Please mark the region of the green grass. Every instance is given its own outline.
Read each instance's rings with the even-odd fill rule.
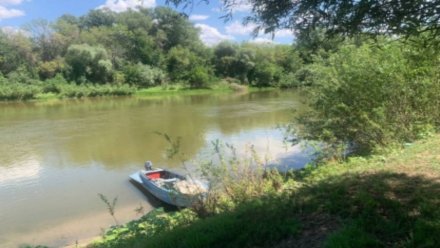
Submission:
[[[197,89],[189,88],[178,84],[174,85],[164,86],[159,86],[141,89],[137,90],[135,94],[137,96],[142,96],[163,95],[172,95],[176,94],[183,95],[195,95],[200,94],[223,93],[228,93],[233,91],[226,85],[221,83],[215,83],[209,88]]]
[[[105,84],[101,85],[91,84],[77,85],[64,82],[41,82],[35,85],[15,84],[0,84],[0,101],[17,101],[30,100],[45,101],[57,99],[72,98],[81,98],[107,96],[133,95],[137,97],[146,97],[168,95],[193,95],[216,94],[230,93],[236,91],[247,92],[268,91],[277,89],[272,87],[264,88],[257,88],[240,85],[236,87],[223,80],[213,83],[207,88],[196,89],[187,87],[181,84],[174,84],[166,86],[158,86],[147,88],[138,89],[125,85],[115,85]]]
[[[289,212],[289,204],[281,203],[279,198],[273,198],[280,204],[275,204],[271,201],[257,200],[244,204],[235,211],[222,213],[205,219],[192,218],[176,218],[176,213],[165,214],[167,218],[154,212],[146,215],[147,219],[140,220],[132,222],[121,228],[115,233],[111,232],[106,235],[105,241],[90,246],[93,247],[159,247],[163,248],[186,247],[242,247],[260,245],[270,245],[272,240],[276,240],[295,235],[299,229],[299,223],[293,212]],[[125,231],[124,235],[117,235],[120,230]],[[165,228],[164,225],[170,225],[171,228]],[[145,225],[150,228],[144,229]]]
[[[92,247],[276,247],[440,247],[440,171],[440,134],[384,156],[358,157],[343,163],[332,162],[317,168],[308,167],[285,178],[284,185],[297,185],[277,194],[263,195],[241,203],[237,207],[206,218],[194,218],[182,225],[178,224],[151,235],[134,235],[114,238],[119,242],[104,242]]]

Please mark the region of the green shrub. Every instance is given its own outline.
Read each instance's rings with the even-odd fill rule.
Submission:
[[[37,94],[41,92],[40,88],[38,86],[25,84],[11,83],[10,84],[0,83],[0,100],[27,100],[35,98]]]
[[[209,72],[207,68],[202,66],[195,66],[190,72],[188,80],[190,87],[195,88],[205,88],[210,84],[211,80]]]
[[[302,116],[301,122],[305,128],[300,133],[303,138],[320,140],[333,144],[349,144],[354,152],[369,153],[378,148],[395,143],[410,142],[421,136],[432,127],[438,127],[440,123],[440,101],[439,97],[440,93],[438,59],[425,58],[426,50],[415,48],[395,42],[391,42],[378,46],[365,44],[359,47],[352,45],[345,45],[336,53],[330,55],[328,59],[317,59],[316,63],[309,68],[312,75],[314,86],[311,91],[311,106],[314,110]],[[424,60],[423,66],[419,65]]]
[[[79,85],[69,83],[71,84],[60,84],[56,86],[59,91],[59,97],[74,98],[88,97],[107,96],[115,96],[130,95],[135,92],[135,88],[125,84],[121,85],[112,85],[106,84],[102,85],[84,84]]]
[[[124,76],[125,82],[130,84],[135,85],[142,87],[148,87],[160,85],[165,82],[166,78],[166,74],[159,68],[151,67],[149,65],[145,65],[140,63],[132,65],[126,66],[124,70]]]
[[[67,81],[62,74],[58,74],[54,77],[46,80],[41,83],[42,91],[44,93],[53,93],[58,94],[60,93],[63,86],[69,83]]]
[[[142,240],[148,239],[157,234],[168,231],[180,226],[185,226],[197,220],[196,215],[188,209],[177,212],[171,212],[169,213],[165,212],[163,208],[159,208],[150,212],[138,219],[121,226],[116,226],[108,230],[104,235],[102,239],[91,245],[93,247],[133,247],[133,244]]]

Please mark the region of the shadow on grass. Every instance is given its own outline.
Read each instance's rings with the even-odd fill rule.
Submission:
[[[108,243],[103,247],[235,247],[396,247],[440,247],[440,184],[437,179],[429,179],[418,176],[411,176],[397,173],[377,172],[368,174],[355,174],[349,173],[338,176],[330,176],[322,175],[321,179],[306,183],[300,188],[291,192],[275,196],[265,196],[242,204],[236,210],[223,213],[163,232],[148,238],[144,236],[133,236],[112,244]]]
[[[409,176],[403,173],[381,172],[367,174],[347,174],[336,177],[328,177],[301,190],[295,198],[300,200],[299,208],[311,212],[326,212],[343,220],[343,225],[335,232],[328,237],[324,245],[329,247],[440,247],[440,203],[440,184],[436,178],[425,178],[421,176]]]

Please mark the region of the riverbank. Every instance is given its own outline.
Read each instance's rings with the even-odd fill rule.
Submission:
[[[165,213],[161,209],[153,211],[140,219],[123,226],[109,231],[104,239],[88,246],[90,247],[322,247],[386,247],[391,246],[414,247],[439,247],[440,239],[436,233],[440,233],[440,178],[440,134],[382,156],[358,157],[342,163],[332,162],[318,168],[310,167],[287,176],[277,175],[264,177],[266,187],[263,193],[247,199],[238,201],[229,209],[201,218],[192,210],[177,212]]]
[[[212,84],[207,88],[189,88],[183,85],[177,84],[161,86],[157,86],[148,88],[138,88],[123,84],[121,85],[113,85],[83,84],[79,85],[66,83],[54,84],[41,83],[34,85],[0,85],[0,101],[44,101],[60,99],[70,99],[89,98],[111,96],[134,96],[139,97],[169,95],[196,95],[216,93],[246,92],[267,91],[277,89],[273,87],[267,87],[261,88],[235,84],[231,84],[224,81],[220,81]]]

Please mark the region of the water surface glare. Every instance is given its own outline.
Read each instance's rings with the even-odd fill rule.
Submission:
[[[100,233],[100,229],[113,224],[113,220],[106,212],[106,208],[96,195],[100,192],[109,198],[118,197],[116,216],[121,223],[137,217],[135,209],[141,205],[147,210],[158,204],[128,182],[128,175],[140,168],[145,160],[152,160],[157,166],[179,169],[179,160],[166,160],[164,153],[168,146],[166,140],[154,132],[166,133],[173,137],[182,137],[182,151],[188,159],[210,156],[210,141],[217,139],[233,144],[239,150],[252,143],[259,153],[281,159],[293,167],[299,167],[307,161],[307,155],[297,148],[282,143],[283,134],[278,125],[288,123],[293,117],[293,109],[301,110],[298,93],[275,91],[244,94],[200,95],[188,96],[167,96],[143,98],[114,98],[24,103],[0,103],[0,247],[15,247],[20,244],[43,244],[53,246],[63,246]]]

